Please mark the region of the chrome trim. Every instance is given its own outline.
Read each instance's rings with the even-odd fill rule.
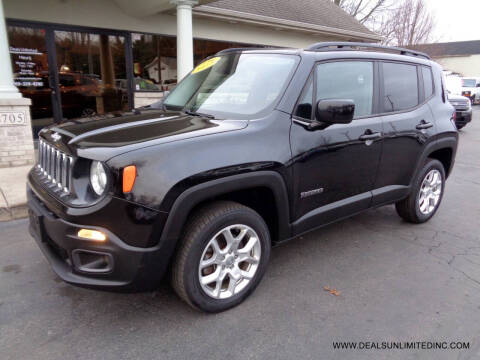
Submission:
[[[39,142],[39,146],[37,167],[40,175],[46,178],[46,180],[52,184],[54,189],[57,188],[65,194],[70,194],[71,190],[71,173],[73,165],[73,157],[66,154],[60,150],[40,139]]]

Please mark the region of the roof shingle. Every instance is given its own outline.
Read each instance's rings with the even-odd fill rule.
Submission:
[[[358,32],[370,35],[375,34],[368,29],[354,18],[345,12],[330,0],[238,0],[218,0],[205,6],[252,14],[316,25],[325,26],[338,29]]]
[[[453,56],[480,54],[480,40],[476,40],[474,41],[450,42],[439,43],[425,44],[421,44],[413,46],[409,46],[409,48],[424,52],[432,57]]]

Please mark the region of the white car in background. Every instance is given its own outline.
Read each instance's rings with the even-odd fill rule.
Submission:
[[[461,95],[464,96],[468,97],[471,101],[472,104],[476,104],[480,103],[480,78],[474,77],[463,77],[462,80],[462,90]]]

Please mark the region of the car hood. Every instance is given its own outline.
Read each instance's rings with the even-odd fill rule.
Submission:
[[[244,129],[248,124],[248,120],[216,120],[200,116],[189,115],[179,112],[168,112],[160,110],[148,110],[140,112],[126,113],[120,116],[114,116],[102,118],[86,118],[71,120],[62,124],[48,127],[39,132],[40,138],[55,145],[58,149],[78,156],[104,161],[126,152],[149,146],[222,132]]]
[[[469,98],[464,96],[452,94],[449,94],[448,96],[448,100],[451,101],[457,101],[461,100],[466,101],[464,100],[469,100]]]

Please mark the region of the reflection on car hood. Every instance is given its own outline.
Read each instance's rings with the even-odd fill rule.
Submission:
[[[152,145],[222,132],[242,129],[247,126],[248,121],[230,120],[216,120],[198,116],[188,115],[178,112],[167,112],[159,110],[150,110],[139,113],[126,113],[121,116],[106,118],[87,118],[69,121],[60,125],[56,125],[43,129],[39,135],[51,143],[56,144],[59,149],[81,156],[104,161],[119,154]]]
[[[448,95],[448,99],[451,103],[451,101],[469,101],[469,98],[464,96],[452,94],[450,94]]]

